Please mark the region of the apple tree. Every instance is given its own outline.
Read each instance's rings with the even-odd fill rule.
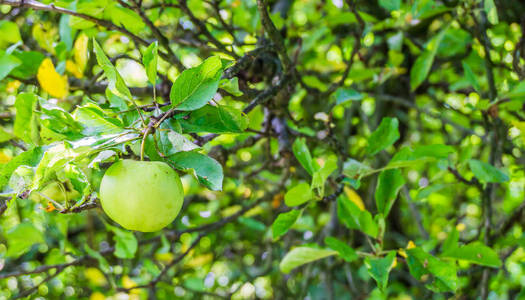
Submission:
[[[516,0],[141,0],[0,0],[0,299],[525,299],[525,17],[525,2]]]

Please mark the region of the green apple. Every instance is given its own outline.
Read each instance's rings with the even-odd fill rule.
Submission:
[[[111,219],[126,229],[147,232],[152,232],[160,230],[172,222],[178,214],[182,206],[184,196],[182,184],[178,175],[170,166],[163,162],[149,161],[120,160],[112,165],[103,176],[100,187],[100,199],[103,210]]]
[[[48,184],[38,192],[32,192],[31,197],[34,201],[39,202],[48,202],[50,199],[58,203],[65,203],[76,198],[80,196],[80,193],[76,190],[74,188],[70,180],[69,179],[63,182],[58,181],[54,181]]]

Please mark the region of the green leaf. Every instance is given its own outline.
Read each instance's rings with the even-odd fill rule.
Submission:
[[[103,110],[92,102],[83,106],[78,106],[73,115],[74,119],[80,123],[83,127],[82,133],[87,136],[96,136],[108,134],[116,134],[122,132],[124,127],[120,120],[114,117],[107,116]]]
[[[4,129],[6,128],[0,127],[0,143],[2,143],[11,140],[13,137],[13,135],[9,132]]]
[[[110,225],[106,225],[114,234],[113,239],[115,242],[115,249],[114,253],[116,257],[126,259],[130,259],[135,257],[135,254],[138,248],[138,244],[137,240],[132,232]]]
[[[37,165],[40,161],[43,155],[44,151],[39,147],[35,147],[16,156],[6,164],[0,164],[0,189],[4,187],[9,181],[13,172],[20,166],[26,165],[33,167]]]
[[[70,16],[68,15],[63,15],[60,17],[59,26],[59,33],[61,41],[65,44],[68,51],[72,50],[73,42],[73,33],[74,29],[72,29],[70,25],[69,27],[69,22]]]
[[[247,115],[243,112],[237,109],[230,106],[220,105],[218,108],[219,116],[222,123],[226,128],[228,132],[237,133],[244,132],[248,126],[249,121]]]
[[[109,60],[100,46],[94,38],[93,40],[93,45],[96,57],[98,64],[103,70],[106,77],[108,81],[108,89],[114,94],[127,100],[131,100],[132,96],[129,90],[124,81],[116,69]]]
[[[170,99],[173,107],[177,108],[177,110],[190,111],[198,109],[207,104],[213,97],[217,91],[222,73],[222,63],[220,58],[216,56],[212,56],[196,67],[183,71],[175,81],[170,92]]]
[[[230,79],[222,79],[220,82],[219,88],[223,89],[224,90],[234,96],[238,97],[243,95],[243,92],[239,90],[238,79],[237,77],[234,77]]]
[[[0,20],[0,31],[2,34],[0,37],[0,48],[4,48],[8,45],[10,44],[14,44],[20,41],[21,41],[21,37],[18,25],[15,23],[11,21],[4,20]]]
[[[110,104],[110,107],[113,108],[117,109],[117,111],[123,111],[128,109],[128,104],[127,106],[126,100],[113,93],[110,89],[107,88],[105,92],[106,98]]]
[[[280,264],[280,270],[284,273],[288,273],[295,268],[308,263],[324,258],[337,254],[337,252],[333,250],[323,249],[319,249],[307,247],[296,247],[286,254],[282,260]]]
[[[504,173],[495,167],[487,163],[474,159],[470,159],[468,163],[471,170],[476,178],[483,182],[489,182],[498,183],[508,181],[509,177]]]
[[[476,264],[490,267],[499,268],[502,264],[497,252],[485,245],[480,242],[474,242],[467,245],[461,246],[462,247],[448,248],[446,252],[442,253],[441,257],[448,258],[463,260]]]
[[[374,171],[371,167],[358,161],[353,159],[349,159],[344,163],[343,168],[343,174],[349,178],[356,179],[369,174]]]
[[[507,97],[511,99],[520,98],[520,100],[524,101],[525,95],[525,81],[522,81],[517,84],[517,85],[513,87],[511,91],[504,96],[505,97]]]
[[[150,83],[155,86],[156,82],[157,74],[158,50],[158,42],[156,41],[151,44],[148,47],[145,51],[143,55],[143,63],[145,67],[147,76]]]
[[[426,287],[436,292],[445,292],[450,291],[454,292],[457,288],[458,280],[456,272],[456,267],[454,263],[449,263],[442,261],[427,253],[420,247],[409,249],[406,250],[407,256],[407,263],[409,270],[413,277],[419,280],[426,278]],[[422,277],[426,275],[432,275],[425,277]]]
[[[442,252],[447,252],[452,250],[458,247],[459,241],[459,231],[454,227],[453,226],[453,230],[450,232],[445,240],[442,245]]]
[[[66,140],[64,139],[75,140],[84,137],[81,133],[83,126],[73,118],[71,114],[58,106],[49,102],[42,100],[40,102],[40,109],[43,113],[40,117],[40,136],[44,143],[48,144],[52,142]]]
[[[399,10],[401,6],[401,0],[379,0],[378,2],[380,6],[389,11]]]
[[[37,229],[34,225],[29,222],[24,222],[19,224],[7,231],[6,236],[8,243],[8,247],[6,255],[14,258],[18,257],[30,250],[33,245],[39,243],[45,243],[44,236],[42,232]]]
[[[392,144],[399,139],[400,135],[398,129],[398,120],[395,118],[384,117],[379,126],[371,135],[368,139],[368,145],[366,151],[368,155],[373,155],[384,149]]]
[[[447,187],[447,185],[445,184],[434,184],[421,189],[422,190],[419,190],[417,195],[415,199],[416,201],[420,201],[426,198],[432,194],[437,192]]]
[[[388,283],[389,273],[393,267],[396,256],[396,251],[391,251],[383,258],[373,258],[367,257],[365,260],[365,264],[370,275],[377,283],[378,287],[382,290],[386,289]]]
[[[187,117],[179,120],[181,126],[184,133],[200,133],[204,132],[215,133],[242,133],[248,126],[248,117],[241,111],[232,107],[222,105],[217,107],[217,106],[206,105],[203,107],[194,111]]]
[[[388,169],[414,166],[423,163],[440,159],[444,159],[448,158],[448,155],[454,152],[454,148],[450,146],[446,145],[437,144],[435,145],[428,145],[418,146],[413,149],[409,147],[404,147],[399,150],[384,169]]]
[[[415,91],[420,84],[426,79],[430,71],[433,64],[434,59],[440,44],[449,26],[450,25],[446,25],[438,34],[427,43],[426,48],[423,53],[419,55],[411,69],[410,76],[410,80],[411,90]]]
[[[342,104],[351,101],[358,101],[362,99],[363,99],[363,95],[357,91],[351,88],[344,87],[340,87],[334,94],[334,96],[336,100],[336,104]]]
[[[338,252],[339,256],[345,260],[347,262],[351,262],[357,259],[358,257],[354,249],[353,249],[343,242],[339,240],[336,238],[329,236],[330,237],[326,237],[324,241],[327,246],[332,249]]]
[[[9,75],[14,69],[22,64],[22,61],[15,56],[6,52],[0,51],[0,80],[4,79],[7,75]]]
[[[279,214],[275,220],[272,225],[272,235],[274,240],[282,236],[287,233],[289,229],[293,226],[301,214],[301,210],[291,210],[291,211]]]
[[[256,231],[265,232],[267,228],[267,226],[263,223],[259,221],[254,218],[244,217],[240,217],[236,220],[242,225],[245,226],[249,229],[256,230]]]
[[[435,56],[435,52],[431,51],[426,51],[419,55],[412,67],[410,74],[410,78],[411,90],[415,91],[420,84],[425,80],[432,66]]]
[[[317,195],[320,197],[324,197],[324,190],[325,184],[328,178],[337,168],[337,157],[332,155],[326,158],[323,166],[316,171],[314,173],[312,177],[312,182],[311,186],[312,190],[316,191]]]
[[[296,185],[286,192],[284,199],[286,205],[291,207],[300,205],[309,201],[314,197],[313,193],[309,184],[303,182]]]
[[[478,93],[481,91],[479,83],[474,73],[471,68],[465,60],[463,60],[462,63],[463,68],[464,72],[466,78],[472,86]]]
[[[212,190],[222,190],[223,174],[222,166],[217,161],[210,157],[196,152],[179,152],[167,158],[173,163],[177,169],[184,170],[192,170],[194,176],[198,178],[199,182]]]
[[[12,54],[21,61],[21,64],[14,69],[10,74],[23,79],[27,79],[31,78],[37,75],[38,69],[45,57],[42,53],[35,51],[14,51]]]
[[[169,130],[165,135],[168,141],[170,146],[169,149],[164,149],[163,154],[168,155],[174,154],[178,152],[185,151],[190,151],[200,148],[183,135],[176,132],[172,130]]]
[[[377,224],[372,217],[372,215],[366,210],[362,210],[353,202],[348,199],[345,195],[340,195],[337,200],[337,209],[338,219],[350,229],[355,229],[359,230],[368,235],[375,238],[378,234],[379,229]]]
[[[499,22],[498,14],[496,5],[495,4],[494,0],[484,0],[484,9],[487,15],[487,18],[490,23],[494,25],[498,24]]]
[[[387,217],[397,197],[398,192],[405,183],[405,181],[402,172],[398,169],[391,169],[389,170],[385,170],[380,173],[375,193],[375,198],[378,212],[383,214],[384,218]]]
[[[36,95],[32,93],[22,93],[17,96],[15,104],[16,112],[16,116],[13,129],[14,135],[18,137],[28,144],[34,145],[39,143],[39,137],[38,130],[37,117],[34,111],[36,107],[38,99]]]
[[[297,138],[294,142],[292,148],[294,154],[297,159],[309,174],[312,175],[318,168],[318,167],[313,160],[304,138]]]
[[[112,22],[117,25],[121,25],[133,33],[137,34],[146,26],[141,17],[134,11],[124,7],[118,6],[117,7],[116,3],[113,5],[106,6],[104,11],[107,17],[107,18],[111,18]]]

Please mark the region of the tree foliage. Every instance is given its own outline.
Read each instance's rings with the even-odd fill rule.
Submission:
[[[81,299],[218,299],[423,299],[523,299],[525,269],[525,159],[525,37],[524,4],[517,0],[329,0],[172,0],[80,0],[70,1],[2,0],[0,4],[0,188],[0,298]],[[185,198],[181,213],[171,225],[155,233],[130,232],[110,220],[100,207],[99,190],[103,173],[119,159],[163,161],[182,175]]]

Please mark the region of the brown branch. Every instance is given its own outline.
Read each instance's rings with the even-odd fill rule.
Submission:
[[[291,61],[287,54],[283,39],[283,38],[277,29],[269,16],[268,11],[267,5],[264,0],[257,0],[257,5],[259,12],[261,16],[261,21],[264,28],[270,39],[274,44],[283,66],[286,75],[290,70],[291,72],[292,65]]]
[[[152,32],[159,41],[161,45],[165,48],[169,56],[177,57],[170,47],[169,41],[147,16],[136,1],[133,1],[135,5],[134,8],[128,5],[130,9],[134,10],[141,18],[151,30]],[[184,70],[185,67],[183,66],[181,61],[177,59],[177,64],[177,69]],[[125,3],[124,1],[120,0],[119,3]]]
[[[187,5],[187,0],[182,0],[179,4],[179,8],[185,13],[187,14],[191,21],[199,30],[204,36],[206,36],[209,41],[210,42],[223,52],[229,54],[236,59],[240,57],[234,52],[229,50],[219,41],[213,36],[207,28],[205,23],[196,17],[192,12]]]
[[[449,166],[448,168],[449,172],[453,174],[457,180],[458,179],[461,182],[468,185],[474,185],[480,187],[480,182],[474,177],[470,180],[468,180],[459,173],[458,170],[453,168]]]

